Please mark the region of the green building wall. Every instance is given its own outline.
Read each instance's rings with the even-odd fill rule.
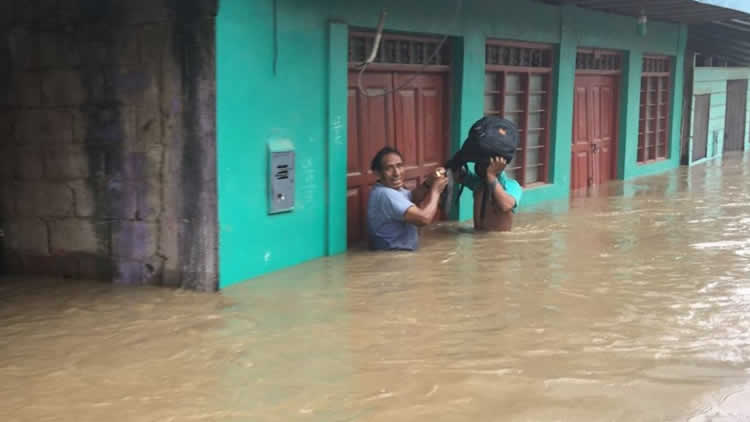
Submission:
[[[629,179],[678,167],[680,117],[673,105],[670,159],[650,165],[636,164],[641,68],[643,54],[664,54],[676,57],[673,84],[681,88],[686,32],[685,26],[650,21],[647,36],[640,36],[634,18],[604,14],[568,6],[559,7],[531,1],[463,0],[463,12],[457,16],[455,0],[376,1],[352,0],[221,0],[217,22],[217,84],[220,286],[224,287],[275,270],[346,250],[346,205],[347,43],[349,27],[374,28],[382,7],[389,11],[385,30],[422,34],[451,35],[454,48],[452,115],[452,147],[457,149],[471,124],[483,114],[485,42],[488,38],[546,43],[557,45],[551,136],[550,184],[525,191],[522,209],[541,206],[551,199],[566,199],[569,193],[576,49],[582,46],[623,50],[627,59],[621,80],[618,178]],[[279,138],[290,138],[296,147],[296,207],[292,213],[267,215],[267,142]],[[463,221],[472,217],[467,194],[456,216]],[[682,104],[682,89],[673,89],[672,104]]]
[[[695,122],[695,96],[702,95],[710,95],[709,124],[706,157],[693,162],[693,126],[690,127],[689,148],[689,163],[693,165],[702,163],[722,156],[723,152],[726,114],[727,82],[731,80],[750,80],[750,68],[726,68],[696,67],[694,73],[692,107],[692,114],[691,122]],[[748,101],[746,120],[745,151],[750,150],[750,95],[748,95]]]

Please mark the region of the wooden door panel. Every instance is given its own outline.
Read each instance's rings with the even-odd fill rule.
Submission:
[[[366,206],[371,187],[375,182],[375,176],[369,170],[370,159],[385,145],[396,147],[402,154],[406,165],[405,180],[407,188],[413,188],[422,183],[426,176],[445,161],[448,149],[448,126],[447,87],[448,75],[443,73],[425,74],[414,77],[414,73],[394,72],[366,72],[363,78],[363,85],[370,93],[381,93],[398,89],[387,95],[374,97],[362,96],[357,87],[358,72],[349,72],[348,136],[347,219],[349,245],[353,245],[366,238]]]
[[[359,135],[361,148],[364,154],[362,158],[363,163],[367,163],[379,150],[388,145],[394,145],[393,138],[393,98],[391,94],[374,96],[364,96],[360,94],[360,102],[365,104],[365,114],[362,118],[361,125],[362,129]],[[392,76],[373,73],[365,77],[366,88],[370,95],[385,93],[392,88]]]
[[[429,166],[435,166],[442,165],[446,159],[446,149],[447,145],[445,137],[444,123],[448,117],[444,113],[444,98],[440,89],[426,89],[422,91],[423,115],[424,120],[423,145],[423,164]]]
[[[598,162],[599,170],[598,179],[595,178],[595,182],[598,184],[602,184],[607,182],[612,179],[613,170],[612,167],[612,153],[611,148],[609,143],[602,143],[598,148],[598,154],[599,156],[597,162]]]
[[[605,183],[614,177],[614,163],[616,143],[617,78],[608,76],[592,75],[577,75],[575,84],[574,113],[574,129],[572,150],[571,189],[579,189],[592,185],[596,185]]]
[[[347,238],[348,242],[356,242],[362,239],[364,232],[363,227],[365,222],[363,218],[365,214],[365,210],[362,209],[363,203],[363,196],[361,193],[364,187],[358,186],[347,190]]]
[[[589,142],[597,142],[601,140],[601,108],[600,85],[596,84],[591,84],[588,86],[589,94],[589,99],[588,114],[587,118],[590,129],[591,130]]]
[[[574,127],[572,151],[571,176],[571,190],[586,188],[589,175],[589,130],[587,117],[589,104],[587,88],[577,82],[575,87],[574,108]]]
[[[588,129],[587,124],[588,124],[586,116],[587,114],[587,92],[585,87],[577,85],[575,89],[574,110],[574,144],[588,143]]]
[[[748,85],[747,80],[731,80],[727,82],[727,97],[726,106],[725,129],[726,133],[724,147],[724,151],[742,151],[744,147],[746,128],[747,89]]]
[[[694,161],[702,159],[707,156],[708,126],[710,107],[710,94],[705,94],[695,96],[695,108],[693,128],[693,152],[692,157]]]
[[[418,118],[419,114],[418,105],[418,94],[417,89],[411,88],[402,88],[397,92],[395,97],[396,129],[395,147],[400,151],[403,157],[404,163],[407,168],[414,168],[419,166],[418,151],[419,147],[418,136]]]
[[[365,96],[359,90],[357,72],[349,72],[348,102],[347,161],[347,237],[350,245],[365,239],[366,230],[365,223],[366,208],[370,187],[376,180],[370,169],[370,162],[379,149],[387,145],[393,145],[394,130],[393,117],[393,95]],[[371,94],[386,93],[393,88],[393,75],[386,73],[369,73],[364,75],[362,83],[365,90]]]
[[[604,142],[611,142],[614,137],[614,127],[613,123],[614,119],[614,100],[613,87],[604,85],[601,90],[601,101],[602,111],[600,116],[601,126],[601,140]]]
[[[573,158],[571,180],[571,189],[575,190],[587,187],[589,174],[588,168],[589,162],[589,152],[579,152],[573,154]]]

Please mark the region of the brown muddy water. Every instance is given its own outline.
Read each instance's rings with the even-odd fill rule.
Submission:
[[[215,295],[147,288],[125,288],[93,283],[13,278],[0,283],[0,420],[5,421],[563,421],[750,421],[750,161],[729,160],[609,187],[609,193],[521,212],[511,234],[475,234],[449,226],[430,229],[418,253],[375,254],[359,253],[316,261],[235,286]]]

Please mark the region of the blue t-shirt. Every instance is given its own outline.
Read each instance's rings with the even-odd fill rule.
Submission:
[[[515,213],[521,200],[522,194],[522,188],[518,182],[506,176],[502,171],[498,177],[498,181],[503,188],[509,195],[515,199],[515,204],[512,212]],[[465,176],[464,181],[464,185],[473,191],[478,187],[481,181],[477,175],[469,171]]]
[[[378,184],[374,186],[369,195],[367,213],[367,222],[371,248],[378,250],[416,250],[418,246],[418,232],[416,226],[405,221],[404,216],[409,207],[416,205],[411,201],[411,192],[403,188],[397,190]]]

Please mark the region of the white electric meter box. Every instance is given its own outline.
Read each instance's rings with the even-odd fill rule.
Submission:
[[[268,181],[268,214],[275,214],[294,210],[294,199],[295,188],[294,184],[295,176],[295,151],[293,143],[288,139],[276,139],[269,142],[268,146],[269,154],[268,160],[269,166]]]

